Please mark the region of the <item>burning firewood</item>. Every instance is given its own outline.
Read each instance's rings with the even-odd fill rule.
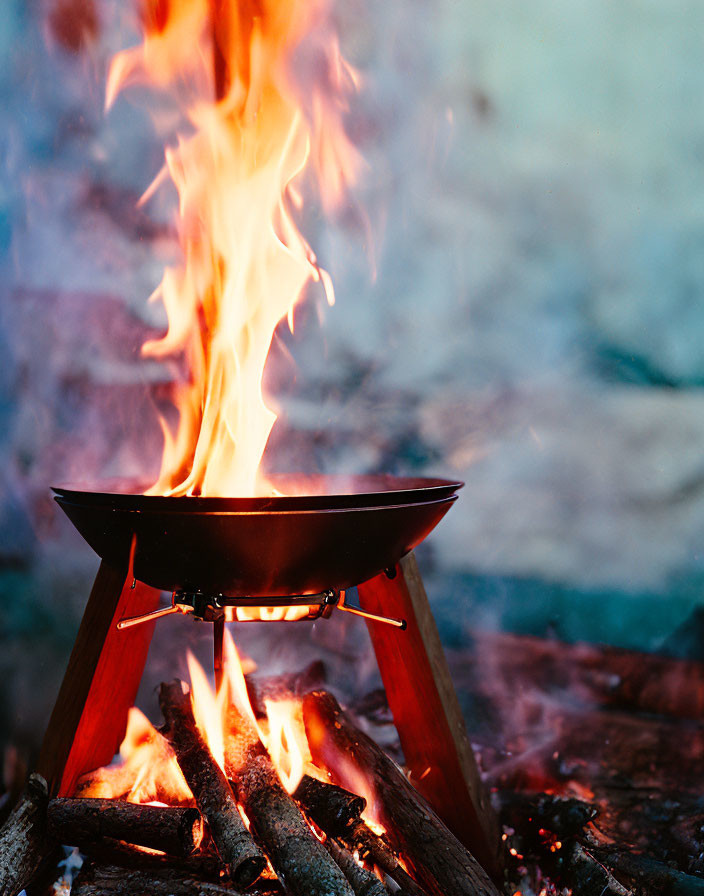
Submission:
[[[303,668],[291,673],[267,676],[256,676],[249,674],[245,676],[248,697],[256,717],[261,718],[266,717],[265,701],[288,699],[292,697],[302,697],[305,693],[325,685],[327,678],[327,672],[323,660],[315,660]]]
[[[122,867],[97,864],[88,861],[83,867],[76,878],[71,889],[71,896],[135,896],[135,894],[149,894],[149,896],[240,896],[241,891],[231,884],[224,881],[204,881],[189,874],[172,870],[160,872],[131,871],[128,875]],[[265,887],[258,887],[247,891],[248,896],[281,896],[281,890],[277,883],[273,882]]]
[[[397,857],[382,837],[375,834],[362,819],[358,819],[350,827],[342,838],[348,847],[359,854],[362,859],[382,869],[388,877],[398,885],[406,896],[427,896],[426,891],[416,883],[400,863]]]
[[[295,799],[317,826],[331,837],[341,837],[361,815],[366,806],[366,799],[336,785],[331,784],[304,774],[293,795]]]
[[[180,767],[202,813],[207,821],[213,841],[222,860],[227,875],[231,877],[237,886],[248,887],[260,876],[266,864],[266,859],[244,824],[232,792],[224,774],[216,762],[197,728],[189,694],[185,693],[181,682],[162,683],[159,698],[166,725],[164,733],[175,752]]]
[[[345,876],[310,829],[293,799],[283,788],[269,756],[251,722],[243,717],[235,707],[231,707],[228,714],[225,753],[226,771],[235,784],[238,799],[251,823],[253,831],[265,846],[270,860],[287,893],[294,896],[353,896],[353,891]]]
[[[191,796],[179,770],[174,752],[165,737],[155,729],[145,716],[133,708],[129,713],[127,732],[121,750],[125,749],[124,761],[120,764],[95,769],[80,776],[73,797],[105,799],[128,799],[135,802],[156,801],[170,805],[189,805]]]
[[[353,889],[355,896],[388,896],[388,891],[376,875],[362,867],[350,852],[344,848],[335,840],[328,837],[325,842],[325,847],[345,875]]]
[[[341,709],[334,697],[326,691],[316,691],[303,698],[303,715],[313,760],[316,764],[329,769],[336,783],[345,786],[350,783],[347,776],[353,770],[371,781],[376,796],[375,805],[379,822],[385,826],[391,845],[406,858],[415,877],[433,896],[498,896],[498,891],[479,864],[446,827],[427,803],[415,790],[396,766],[373,740],[356,727]]]
[[[585,828],[599,813],[596,807],[581,800],[542,793],[507,791],[498,791],[494,798],[500,809],[500,818],[504,824],[521,832],[521,837],[529,842],[526,847],[530,849],[531,841],[542,844],[546,832],[550,832],[561,841],[576,837],[582,833]]]
[[[160,807],[107,799],[62,799],[53,799],[48,805],[48,831],[58,842],[80,847],[84,847],[107,837],[158,850],[176,856],[190,856],[197,850],[203,838],[203,822],[199,811],[194,808]]]
[[[124,842],[105,838],[100,841],[86,845],[81,851],[94,863],[100,865],[119,866],[126,869],[148,872],[165,872],[172,868],[203,880],[221,881],[222,864],[218,856],[210,852],[200,853],[186,857],[176,857],[172,855],[148,851]]]
[[[0,896],[16,896],[34,878],[51,849],[52,844],[46,829],[46,808],[48,801],[48,788],[45,780],[39,774],[31,774],[21,799],[0,831]]]

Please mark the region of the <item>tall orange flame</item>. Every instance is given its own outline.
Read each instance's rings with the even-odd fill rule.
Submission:
[[[191,377],[174,388],[179,421],[174,432],[163,420],[164,444],[161,473],[149,493],[240,495],[256,494],[258,467],[276,416],[263,399],[261,378],[276,326],[286,316],[292,329],[294,308],[308,281],[321,281],[330,303],[334,300],[331,281],[294,221],[302,202],[302,175],[309,166],[314,171],[325,209],[336,207],[360,169],[360,158],[344,132],[343,119],[358,77],[342,57],[332,26],[328,0],[148,0],[143,10],[144,44],[114,57],[107,84],[107,106],[125,86],[143,82],[173,91],[188,123],[188,133],[166,151],[166,165],[144,198],[168,176],[178,189],[182,264],[167,268],[154,296],[164,302],[169,326],[163,338],[145,343],[143,354],[158,359],[184,355]]]

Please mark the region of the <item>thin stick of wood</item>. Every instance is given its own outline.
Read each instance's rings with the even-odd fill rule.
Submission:
[[[107,837],[158,850],[176,856],[190,856],[197,850],[203,840],[203,822],[200,812],[194,808],[162,807],[136,804],[120,800],[106,799],[80,799],[58,798],[49,803],[47,815],[49,832],[58,842],[68,845],[83,847]]]
[[[177,680],[170,683],[161,683],[159,699],[166,726],[163,732],[174,750],[178,763],[202,813],[206,818],[213,841],[222,860],[226,873],[239,887],[249,887],[260,876],[266,864],[266,859],[246,828],[225,775],[212,756],[196,725],[189,694],[185,693],[182,683]]]
[[[46,808],[48,801],[48,788],[45,779],[37,774],[31,774],[21,799],[0,831],[0,896],[15,896],[27,886],[39,870],[44,859],[51,850],[51,842],[46,833]]]
[[[386,830],[392,847],[408,861],[414,876],[433,896],[498,896],[498,891],[481,866],[449,830],[376,743],[351,722],[332,695],[324,691],[315,691],[303,698],[303,715],[313,762],[329,769],[335,781],[342,786],[350,786],[349,772],[364,775],[372,785],[375,796],[374,808]]]
[[[290,896],[353,896],[353,892],[344,875],[312,832],[293,799],[283,788],[269,756],[251,722],[243,717],[235,707],[230,706],[226,727],[225,760],[226,770],[237,790],[237,796],[257,836],[263,844],[276,873]]]

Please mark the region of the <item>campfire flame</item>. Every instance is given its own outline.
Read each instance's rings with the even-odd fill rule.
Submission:
[[[216,693],[202,667],[192,654],[187,655],[192,706],[196,724],[216,762],[226,771],[225,745],[231,705],[255,729],[267,751],[285,789],[293,794],[304,774],[327,781],[327,772],[313,765],[299,698],[264,699],[265,719],[257,718],[249,697],[244,670],[255,668],[247,658],[241,658],[228,629],[224,636],[224,673],[222,686]],[[194,804],[194,798],[167,741],[139,709],[131,708],[126,733],[120,748],[120,762],[89,774],[78,786],[78,795],[85,797],[122,798],[132,802],[178,805]],[[375,832],[381,834],[385,830],[375,819],[373,790],[361,774],[355,772],[346,782],[349,789],[367,799],[367,807],[362,817]]]
[[[285,788],[293,794],[303,775],[310,767],[310,756],[299,703],[294,699],[265,700],[266,720],[257,719],[249,699],[244,670],[247,664],[241,660],[230,633],[226,630],[224,640],[224,681],[218,693],[212,688],[202,667],[191,653],[187,656],[193,712],[197,726],[216,762],[225,771],[225,750],[226,728],[230,704],[234,705],[240,715],[253,725],[269,754]],[[89,785],[81,790],[81,795],[108,798],[122,797],[137,803],[159,803],[181,804],[193,802],[193,797],[169,745],[160,733],[138,709],[132,708],[129,714],[126,734],[120,749],[121,764],[100,770],[101,774],[91,776]]]
[[[360,169],[360,157],[345,134],[343,123],[349,97],[359,78],[342,56],[332,27],[328,0],[260,0],[256,4],[201,0],[147,0],[142,10],[144,43],[115,56],[109,74],[105,101],[109,107],[123,88],[140,83],[166,90],[175,97],[186,124],[182,137],[165,151],[165,166],[143,198],[145,202],[166,179],[174,183],[179,195],[178,226],[183,262],[166,270],[153,298],[163,302],[169,320],[166,335],[143,346],[143,355],[158,359],[186,359],[189,379],[175,384],[174,400],[179,416],[175,430],[162,418],[164,445],[160,475],[148,493],[166,495],[250,495],[267,490],[256,475],[276,415],[263,398],[262,376],[275,329],[285,316],[292,331],[295,307],[309,281],[321,282],[330,304],[335,300],[331,282],[296,223],[306,187],[316,180],[325,210],[337,207]],[[310,169],[315,178],[303,179]]]

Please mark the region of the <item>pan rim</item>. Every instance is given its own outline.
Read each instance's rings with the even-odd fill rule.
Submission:
[[[55,494],[54,500],[61,506],[67,506],[117,512],[125,514],[135,514],[147,517],[159,516],[178,517],[184,516],[193,517],[270,517],[298,515],[315,515],[335,513],[355,513],[378,512],[438,505],[444,503],[454,503],[458,498],[458,494],[451,494],[442,497],[396,504],[390,504],[318,508],[293,508],[281,510],[215,510],[151,508],[147,509],[138,508],[118,507],[97,503],[79,503]]]
[[[465,485],[461,480],[436,477],[411,477],[386,474],[368,474],[357,476],[347,476],[314,474],[310,477],[312,483],[330,482],[331,486],[344,482],[350,484],[359,483],[359,490],[321,492],[309,494],[262,496],[178,496],[146,495],[136,492],[98,491],[64,485],[52,487],[56,501],[67,500],[74,504],[108,507],[124,510],[151,512],[241,512],[286,512],[296,510],[328,510],[336,507],[341,509],[351,507],[404,505],[432,500],[454,494]],[[376,480],[380,487],[376,489],[370,487]],[[395,482],[396,488],[388,487]]]

